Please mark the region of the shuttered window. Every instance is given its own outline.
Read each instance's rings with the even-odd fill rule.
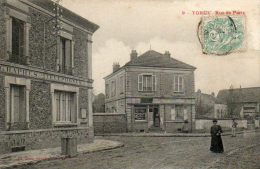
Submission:
[[[25,86],[13,85],[11,85],[11,91],[10,89],[11,98],[10,96],[11,108],[11,116],[14,116],[10,118],[14,119],[13,120],[13,122],[26,122],[26,106],[25,99],[26,101],[25,94]]]
[[[21,64],[26,64],[26,58],[24,54],[25,48],[25,23],[22,21],[18,19],[14,18],[12,18],[12,54],[9,61]]]
[[[74,65],[74,42],[68,39],[61,37],[60,40],[60,54],[58,59],[59,71],[61,73],[67,74],[71,74],[73,73]]]
[[[55,105],[56,107],[55,112],[56,118],[56,122],[69,122],[73,123],[76,122],[76,112],[75,97],[75,93],[71,92],[55,91]]]
[[[145,91],[149,92],[152,91],[156,91],[156,77],[155,75],[147,74],[142,74],[138,75],[138,91]]]
[[[174,78],[174,83],[173,84],[174,88],[174,92],[184,92],[184,79],[182,75],[175,75]]]

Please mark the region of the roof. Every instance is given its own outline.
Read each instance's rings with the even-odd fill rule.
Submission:
[[[81,26],[86,29],[93,33],[99,28],[99,26],[92,22],[84,18],[73,12],[68,9],[61,6],[62,10],[63,8],[63,12],[62,14],[64,18],[76,24],[77,25]],[[28,0],[31,2],[51,12],[53,12],[53,2],[50,0]]]
[[[105,77],[106,78],[124,68],[125,67],[130,66],[149,67],[169,68],[171,68],[189,69],[193,70],[197,68],[195,67],[180,61],[168,56],[166,56],[163,54],[153,50],[148,50],[148,51],[144,53],[136,58],[128,62],[123,66],[121,67],[116,71],[112,73]]]
[[[234,102],[241,102],[239,103],[248,102],[260,102],[260,87],[253,87],[249,88],[244,88],[230,89],[220,90],[217,96],[217,102],[220,103],[224,104],[227,103],[228,99],[232,96],[233,96]]]
[[[196,68],[190,65],[175,59],[174,58],[165,56],[165,55],[153,50],[149,50],[141,55],[135,59],[125,64],[127,66],[135,66],[150,67],[154,67],[171,68],[175,68],[192,69],[196,69]]]

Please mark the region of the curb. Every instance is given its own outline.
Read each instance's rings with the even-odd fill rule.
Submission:
[[[72,157],[70,157],[67,155],[59,155],[51,157],[44,158],[37,160],[28,161],[26,162],[22,162],[18,164],[13,164],[0,166],[0,169],[10,169],[15,167],[22,166],[37,164],[37,163],[45,161],[58,160],[64,160],[64,159],[77,157],[78,155],[87,154],[98,152],[109,150],[111,150],[119,148],[124,147],[124,144],[120,142],[117,143],[119,143],[118,145],[105,148],[101,148],[96,150],[84,151],[78,152],[76,156]]]
[[[137,134],[128,133],[130,134],[125,133],[119,134],[121,133],[112,133],[110,134],[97,134],[94,136],[98,136],[107,137],[112,136],[129,137],[210,137],[212,136],[208,133],[204,134],[169,134],[167,133],[163,134],[157,133],[159,134],[154,133],[150,134],[149,133],[141,134],[137,133]],[[235,133],[237,134],[249,133],[254,132],[259,132],[260,130],[247,130],[245,131],[241,131]],[[222,136],[229,136],[233,134],[229,132],[227,133],[222,134]]]

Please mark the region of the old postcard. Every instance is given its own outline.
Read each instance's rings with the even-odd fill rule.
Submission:
[[[260,162],[260,0],[80,0],[0,0],[0,168],[47,169],[182,169],[260,169]]]

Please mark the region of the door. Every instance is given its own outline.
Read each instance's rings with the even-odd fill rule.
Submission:
[[[154,127],[160,127],[160,118],[158,108],[154,108]]]

